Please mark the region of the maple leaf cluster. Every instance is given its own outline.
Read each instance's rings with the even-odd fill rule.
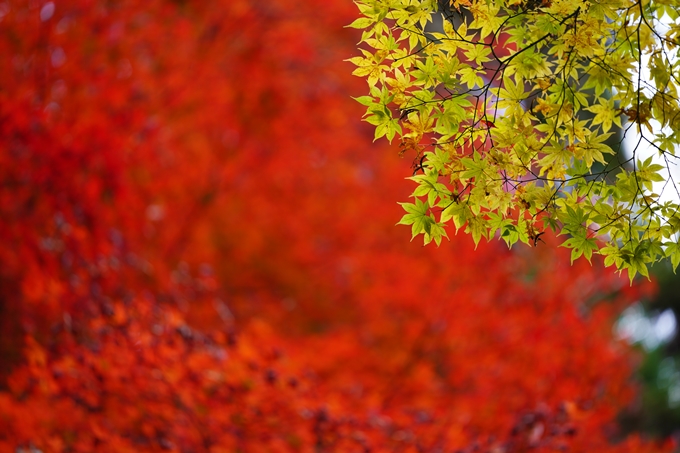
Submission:
[[[353,120],[360,112],[349,94],[362,90],[344,62],[358,36],[341,26],[351,21],[355,7],[347,2],[229,2],[72,0],[61,2],[12,1],[0,4],[0,51],[8,64],[0,74],[0,329],[0,452],[60,452],[183,452],[292,451],[327,452],[548,451],[657,452],[673,447],[618,433],[614,417],[636,397],[630,377],[636,361],[628,346],[612,339],[611,322],[623,307],[652,290],[647,282],[630,288],[628,282],[579,262],[572,267],[567,256],[551,247],[512,252],[501,246],[457,238],[446,250],[425,250],[406,241],[394,224],[401,214],[393,193],[408,194],[409,184],[400,177],[409,163],[369,148],[372,130]]]
[[[680,142],[680,105],[676,73],[680,70],[680,14],[677,0],[550,1],[476,0],[437,2],[430,0],[356,0],[359,17],[348,26],[362,31],[357,56],[348,59],[356,66],[353,74],[367,80],[370,94],[356,99],[367,108],[363,119],[375,127],[375,138],[400,139],[402,152],[416,151],[412,180],[419,185],[411,195],[417,202],[402,204],[406,213],[400,222],[412,226],[412,236],[423,234],[424,243],[440,244],[450,223],[476,240],[502,238],[510,247],[519,241],[532,246],[547,229],[569,237],[560,245],[572,249],[571,259],[603,255],[605,265],[627,272],[631,282],[638,273],[649,278],[649,266],[667,260],[676,268],[680,263],[677,229],[680,194],[671,171]]]

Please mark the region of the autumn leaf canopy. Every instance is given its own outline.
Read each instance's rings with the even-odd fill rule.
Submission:
[[[395,114],[388,93],[382,105],[360,97],[366,86],[347,61],[362,33],[344,26],[357,18],[356,6],[347,1],[62,0],[58,1],[0,0],[0,251],[0,452],[25,453],[218,453],[273,452],[332,453],[543,452],[664,453],[672,451],[673,441],[653,440],[617,428],[616,416],[635,407],[639,392],[633,377],[639,358],[632,346],[612,335],[612,323],[624,308],[654,292],[653,282],[634,282],[570,257],[548,232],[541,237],[547,247],[509,249],[499,241],[478,244],[461,234],[439,249],[408,241],[410,231],[394,225],[404,213],[396,202],[412,192],[410,161],[398,158],[386,142],[373,144],[374,128],[360,121],[363,108],[349,96],[358,97],[376,111],[374,122]],[[438,232],[426,217],[452,183],[432,176],[431,168],[451,166],[448,148],[438,147],[421,162],[416,181],[433,186],[408,208],[405,222]],[[469,182],[481,181],[488,172],[488,153],[481,147],[459,159]],[[396,123],[409,133],[441,125],[416,106]],[[442,124],[454,124],[476,106],[470,97],[453,97]],[[446,213],[464,229],[471,220],[466,189]],[[438,59],[418,65],[422,87],[439,74]],[[497,216],[501,229],[526,235],[514,218]],[[403,67],[388,76],[394,87],[413,79]],[[516,74],[501,89],[515,92],[523,88]],[[487,114],[488,130],[501,129],[501,120]],[[537,188],[525,188],[526,201],[532,204]],[[380,29],[377,13],[365,25]],[[489,53],[470,54],[482,64]]]

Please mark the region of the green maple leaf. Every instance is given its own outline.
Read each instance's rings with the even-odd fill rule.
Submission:
[[[433,218],[428,215],[429,205],[419,199],[415,199],[415,204],[411,203],[399,203],[407,213],[401,219],[397,224],[412,225],[412,236],[411,240],[421,233],[431,234],[431,226],[435,223]]]

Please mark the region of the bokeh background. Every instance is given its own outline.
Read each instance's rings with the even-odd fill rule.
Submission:
[[[642,337],[614,324],[626,308],[649,306],[659,292],[656,282],[638,281],[632,286],[596,261],[571,264],[555,239],[509,251],[501,241],[474,247],[471,238],[450,231],[451,241],[437,248],[410,242],[410,228],[394,226],[403,213],[397,202],[409,197],[412,156],[399,157],[398,144],[372,143],[373,129],[361,121],[362,107],[350,98],[365,94],[365,82],[350,75],[353,66],[343,60],[356,55],[357,30],[342,28],[356,18],[356,6],[348,1],[190,1],[0,1],[0,330],[0,451],[352,452],[545,451],[671,451],[676,424],[649,423],[664,409],[658,421],[678,419],[669,394],[676,371],[666,363],[666,381],[657,380],[662,361],[670,355],[659,342],[646,355]],[[676,302],[658,302],[658,311]]]

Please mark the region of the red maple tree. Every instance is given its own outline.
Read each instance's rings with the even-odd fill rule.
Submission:
[[[7,63],[0,75],[0,239],[0,324],[0,451],[226,451],[360,451],[383,452],[492,451],[667,451],[671,446],[620,437],[614,417],[636,394],[630,378],[636,360],[627,346],[612,339],[611,322],[624,306],[652,289],[648,283],[632,287],[600,266],[569,265],[569,257],[549,246],[509,251],[500,244],[482,245],[475,251],[470,239],[461,236],[438,250],[408,243],[409,229],[394,227],[402,211],[393,201],[412,188],[403,178],[411,163],[380,145],[371,145],[372,129],[356,121],[362,110],[349,96],[364,90],[344,62],[358,36],[341,26],[354,20],[354,6],[348,2],[230,2],[69,0],[62,2],[11,1],[0,4],[0,49]]]

